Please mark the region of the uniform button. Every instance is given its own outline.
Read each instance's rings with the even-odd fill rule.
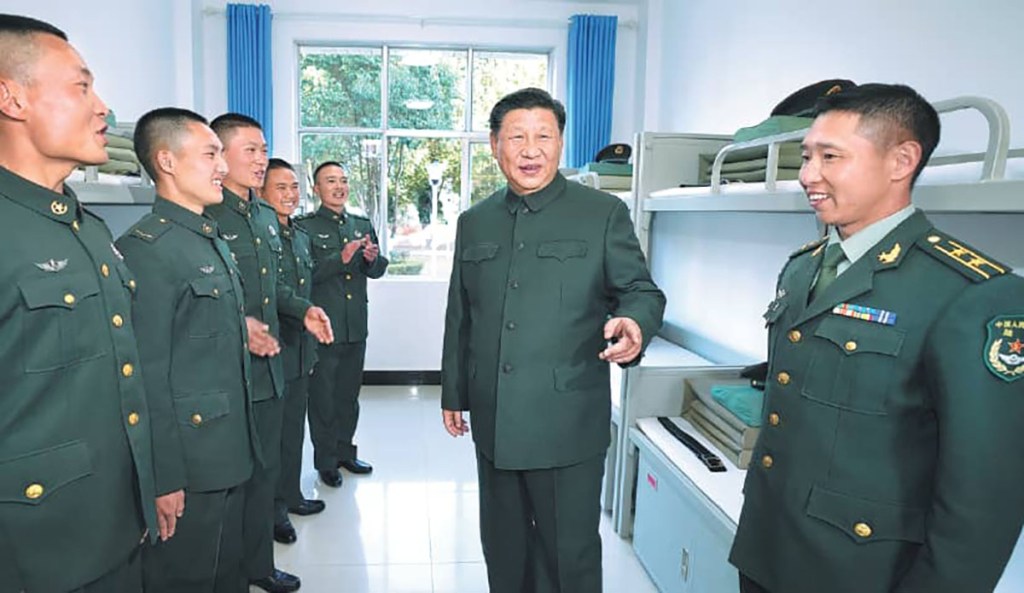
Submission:
[[[351,274],[346,274],[345,277],[346,280],[351,280],[352,278]]]
[[[513,368],[511,364],[505,363],[502,368],[503,372],[507,374],[512,372]]]
[[[852,341],[847,341],[844,346],[845,350],[851,352],[855,351],[858,347],[856,342],[851,340]]]
[[[40,484],[34,483],[25,488],[24,493],[27,499],[34,500],[38,499],[44,494],[44,487]]]
[[[203,420],[202,416],[198,413],[196,413],[191,416],[191,423],[196,426],[198,426],[202,424]]]
[[[268,268],[265,267],[261,268],[261,273],[262,275],[266,275],[267,273],[267,269]]]
[[[261,239],[258,237],[256,237],[255,240],[256,245],[260,245],[261,243]]]
[[[300,278],[299,281],[299,285],[304,285],[305,281],[305,279],[304,278]]]
[[[856,535],[862,538],[867,538],[871,536],[873,532],[872,528],[868,524],[861,522],[854,525],[854,531]]]
[[[124,322],[123,317],[118,314],[114,314],[112,318],[112,323],[114,327],[118,328],[122,327]]]
[[[511,283],[511,288],[513,289],[517,289],[519,288],[519,284],[517,280],[513,280]]]
[[[766,469],[770,469],[773,465],[774,461],[771,455],[764,455],[761,461],[762,466]]]
[[[937,235],[930,235],[927,240],[931,243],[937,243],[941,241],[941,237]]]
[[[109,267],[106,263],[102,264],[100,268],[101,274],[105,277],[109,277],[110,271],[109,272]]]
[[[167,223],[167,219],[163,218],[160,218],[159,221],[160,223],[165,224]]]
[[[266,305],[270,304],[269,303],[269,297],[265,297],[263,300],[263,304]]]
[[[133,291],[136,287],[136,283],[135,280],[129,280],[128,284],[129,288],[131,288]]]
[[[78,231],[80,230],[80,226],[78,221],[76,220],[74,221],[73,221],[71,225],[73,230],[77,232]]]
[[[780,422],[780,418],[779,414],[773,412],[773,413],[769,414],[768,419],[770,426],[778,426]]]
[[[789,332],[788,337],[789,341],[793,343],[798,343],[802,338],[802,333],[798,330],[793,330]]]
[[[525,247],[525,243],[523,242],[519,242],[516,247],[517,247],[518,250],[523,250]]]
[[[122,367],[122,375],[125,377],[130,377],[134,374],[134,369],[133,365],[129,363],[125,363]]]
[[[778,373],[777,378],[778,383],[782,385],[787,385],[790,383],[791,377],[787,372],[783,371],[783,372]]]
[[[137,425],[140,419],[139,414],[135,412],[131,412],[128,416],[128,421],[129,425],[133,426]]]
[[[70,293],[68,293],[64,295],[63,299],[66,304],[71,305],[75,303],[76,299],[74,295]]]
[[[219,289],[215,287],[214,289],[213,287],[212,294],[215,296],[219,296]]]
[[[516,329],[516,325],[515,322],[508,322],[506,326],[508,330],[514,330]]]
[[[346,294],[346,298],[347,300],[351,300],[352,299],[352,295],[350,294]]]

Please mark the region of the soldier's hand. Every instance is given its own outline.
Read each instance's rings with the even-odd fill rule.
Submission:
[[[364,246],[363,257],[366,262],[373,263],[378,256],[380,251],[379,246],[372,241],[368,236],[364,236]]]
[[[600,359],[613,363],[625,364],[634,360],[640,353],[643,341],[642,331],[636,321],[627,317],[616,317],[607,321],[604,327],[604,340],[616,340],[599,354]]]
[[[246,316],[246,321],[248,332],[248,348],[251,353],[257,356],[268,357],[277,355],[280,351],[280,345],[276,338],[269,333],[269,326],[257,319]]]
[[[464,419],[462,411],[454,411],[442,409],[442,413],[444,426],[447,431],[451,436],[456,437],[463,436],[470,431],[468,422]]]
[[[307,309],[304,319],[304,324],[306,328],[320,343],[327,344],[331,344],[334,340],[333,332],[329,317],[323,309],[316,306]]]
[[[363,246],[363,241],[361,239],[347,242],[344,246],[341,252],[341,256],[343,263],[347,264],[350,263],[356,251]]]
[[[156,497],[156,507],[159,531],[161,541],[166,541],[174,536],[177,520],[183,516],[185,507],[185,494],[183,490],[179,490],[168,494]]]

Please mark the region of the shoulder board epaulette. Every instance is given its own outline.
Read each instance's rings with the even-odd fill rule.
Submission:
[[[125,234],[127,236],[132,236],[148,242],[153,242],[170,229],[171,225],[165,220],[153,214],[148,214],[132,226]]]
[[[817,248],[824,244],[829,237],[825,236],[810,242],[806,243],[790,254],[790,259],[794,258],[800,255]]]
[[[930,255],[975,282],[981,282],[1010,272],[1011,268],[985,255],[963,242],[942,232],[932,228],[916,242],[917,246]]]
[[[316,212],[310,212],[293,217],[293,220],[302,221],[311,219],[316,216]]]

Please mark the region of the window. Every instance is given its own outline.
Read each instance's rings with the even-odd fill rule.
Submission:
[[[429,48],[300,46],[299,51],[299,141],[301,160],[309,173],[324,160],[336,160],[347,165],[351,188],[349,206],[363,210],[373,221],[391,262],[388,275],[414,275],[447,278],[450,273],[456,221],[462,209],[483,199],[504,186],[505,180],[490,153],[488,115],[501,96],[528,85],[548,89],[548,54]],[[307,208],[312,208],[312,179],[308,179]]]

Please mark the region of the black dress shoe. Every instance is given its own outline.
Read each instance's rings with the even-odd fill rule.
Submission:
[[[291,522],[286,519],[283,523],[275,523],[273,533],[273,537],[276,542],[283,544],[290,544],[297,541],[297,534]]]
[[[300,579],[296,576],[275,568],[270,576],[258,580],[250,581],[250,584],[260,588],[269,593],[291,593],[298,590],[301,585]]]
[[[317,514],[325,510],[325,502],[321,500],[304,499],[299,505],[287,508],[289,513],[301,516],[307,516]]]
[[[343,468],[352,473],[357,474],[368,474],[373,471],[373,467],[369,464],[358,459],[353,459],[349,460],[346,460],[339,462],[338,468]]]
[[[339,488],[342,484],[342,477],[340,473],[337,469],[332,470],[317,470],[322,483],[333,488]]]

